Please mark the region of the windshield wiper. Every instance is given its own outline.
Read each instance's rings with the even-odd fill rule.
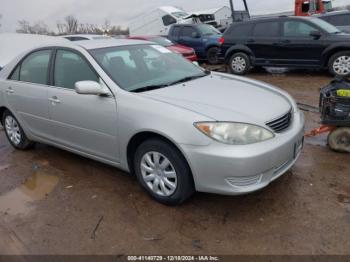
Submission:
[[[210,74],[212,72],[208,71],[205,71],[205,75],[200,75],[185,77],[179,80],[173,82],[168,85],[169,86],[170,86],[186,82],[194,80],[200,78],[204,77]]]
[[[148,85],[150,86],[146,86],[135,89],[130,91],[131,92],[138,93],[154,90],[163,88],[169,86],[167,85]]]

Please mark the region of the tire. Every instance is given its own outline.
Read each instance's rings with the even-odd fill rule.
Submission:
[[[229,69],[232,74],[240,75],[244,75],[248,73],[251,69],[252,65],[251,60],[247,54],[240,52],[241,53],[237,53],[233,54],[229,60],[229,66],[228,64]]]
[[[329,70],[329,71],[332,75],[339,76],[349,76],[350,74],[350,51],[343,51],[335,54],[330,58],[328,66]]]
[[[195,192],[193,178],[190,169],[185,159],[179,150],[170,144],[160,139],[152,139],[144,142],[138,147],[134,156],[134,168],[136,176],[143,189],[154,199],[159,202],[166,205],[179,205],[189,198]],[[165,161],[170,161],[167,165]]]
[[[208,49],[206,54],[208,63],[212,65],[215,65],[219,63],[218,54],[219,48],[217,47],[212,47]]]
[[[8,140],[13,147],[19,150],[26,150],[31,148],[34,144],[33,142],[28,139],[18,121],[13,115],[10,111],[7,110],[3,115],[2,121],[6,136],[7,136]]]
[[[329,146],[333,151],[345,153],[350,153],[350,127],[347,127],[343,128],[338,128],[331,132],[328,137],[328,144]]]

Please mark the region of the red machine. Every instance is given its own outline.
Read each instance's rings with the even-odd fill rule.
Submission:
[[[329,1],[319,0],[295,0],[295,16],[309,16],[314,14],[318,14],[326,12],[326,3],[330,2]]]

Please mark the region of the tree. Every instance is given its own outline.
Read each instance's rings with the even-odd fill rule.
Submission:
[[[39,21],[35,23],[32,25],[26,20],[19,20],[18,23],[18,27],[16,31],[18,33],[31,34],[50,35],[54,34],[54,33],[49,31],[49,27],[42,21]]]
[[[66,33],[73,34],[78,32],[78,20],[72,15],[70,15],[65,17],[66,27],[67,25],[66,29]]]

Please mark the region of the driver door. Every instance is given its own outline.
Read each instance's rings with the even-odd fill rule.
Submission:
[[[57,49],[55,57],[53,75],[53,85],[49,90],[48,95],[50,103],[49,108],[51,118],[54,128],[56,141],[61,145],[94,156],[115,162],[119,161],[119,154],[117,140],[117,107],[115,97],[111,94],[106,96],[90,95],[82,95],[75,92],[74,86],[76,82],[88,80],[103,83],[96,72],[85,58],[79,53],[75,51],[67,49]]]

